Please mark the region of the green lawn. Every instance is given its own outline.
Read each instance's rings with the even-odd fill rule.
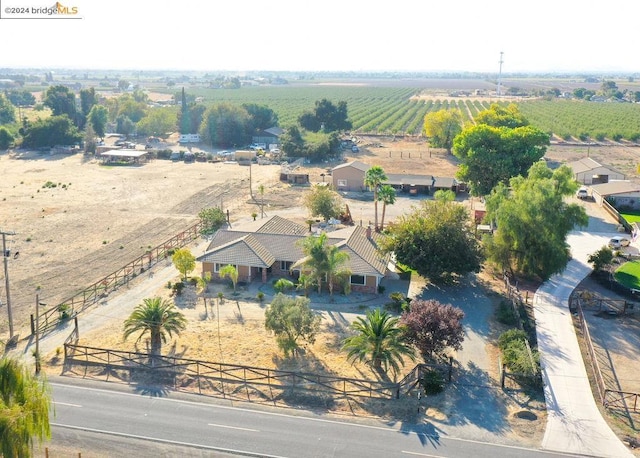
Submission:
[[[621,284],[629,288],[634,289],[640,289],[640,261],[631,261],[625,263],[616,270],[614,276],[617,281]]]
[[[640,222],[640,213],[620,213],[620,214],[630,225],[634,222]]]

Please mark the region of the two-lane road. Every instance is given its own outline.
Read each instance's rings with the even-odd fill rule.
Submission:
[[[369,420],[358,423],[348,423],[323,414],[277,409],[249,409],[220,404],[219,400],[204,397],[183,395],[179,398],[157,397],[130,392],[114,391],[92,386],[52,383],[56,414],[53,423],[56,428],[79,430],[108,435],[195,447],[206,450],[256,456],[299,457],[380,457],[403,456],[444,457],[548,457],[567,456],[553,453],[445,437],[427,422],[397,422],[386,424],[382,421]]]

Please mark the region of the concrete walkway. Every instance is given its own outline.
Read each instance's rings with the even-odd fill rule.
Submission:
[[[632,454],[613,432],[603,418],[595,402],[585,368],[568,305],[569,295],[590,272],[591,268],[587,261],[588,256],[607,243],[608,239],[617,233],[600,233],[572,232],[568,238],[573,258],[562,273],[554,276],[540,287],[534,297],[534,311],[536,320],[537,336],[545,387],[545,394],[548,416],[547,425],[542,445],[543,449],[581,455],[603,457],[632,457]]]

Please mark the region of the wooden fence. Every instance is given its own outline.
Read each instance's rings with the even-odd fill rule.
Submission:
[[[62,322],[75,316],[122,286],[126,285],[138,275],[149,269],[169,256],[172,250],[183,247],[200,236],[200,231],[203,223],[198,222],[161,244],[149,250],[145,253],[116,271],[99,280],[78,293],[65,300],[59,304],[48,309],[40,314],[38,329],[36,329],[36,321],[34,315],[31,315],[31,330],[33,336],[37,332],[43,335],[54,329]]]
[[[65,372],[76,366],[81,366],[86,374],[93,368],[97,368],[101,374],[130,382],[157,383],[172,384],[174,389],[227,398],[238,398],[251,400],[274,401],[299,392],[348,397],[363,397],[385,399],[398,398],[401,384],[280,370],[186,359],[164,356],[152,356],[146,353],[123,351],[77,345],[68,341],[64,344],[65,362]]]
[[[610,410],[620,410],[626,415],[631,423],[634,423],[630,413],[640,413],[640,407],[639,402],[640,393],[626,392],[607,388],[595,351],[589,331],[588,325],[583,312],[580,295],[576,294],[571,300],[572,308],[578,313],[578,320],[585,342],[596,385],[597,393],[601,403],[604,407]],[[625,310],[628,302],[624,301],[624,308]]]

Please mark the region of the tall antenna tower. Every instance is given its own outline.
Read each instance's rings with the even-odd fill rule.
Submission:
[[[497,96],[501,98],[502,93],[501,92],[501,76],[502,72],[503,56],[504,52],[500,51],[499,69],[499,73],[497,83]]]

